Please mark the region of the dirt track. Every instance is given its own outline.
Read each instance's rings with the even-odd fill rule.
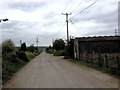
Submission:
[[[66,60],[62,59],[62,57],[55,57],[51,55],[44,53],[43,53],[30,62],[23,68],[18,72],[17,72],[15,76],[4,85],[2,86],[5,88],[117,88],[118,86],[118,81],[117,79],[110,76],[102,73],[98,71],[85,67],[80,67]]]

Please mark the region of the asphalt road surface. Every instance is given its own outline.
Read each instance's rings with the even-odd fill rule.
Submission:
[[[70,62],[67,60],[65,60],[61,57],[56,57],[49,54],[47,54],[43,52],[41,54],[31,61],[24,67],[13,76],[12,79],[7,82],[3,85],[3,88],[118,88],[118,79],[116,78],[114,78],[106,74],[104,74],[98,71],[85,67],[79,66]]]

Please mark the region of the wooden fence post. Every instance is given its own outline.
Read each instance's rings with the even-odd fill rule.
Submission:
[[[93,64],[93,50],[91,53],[91,64]]]
[[[118,70],[120,70],[120,66],[119,57],[117,55],[117,62]]]
[[[101,52],[98,52],[98,66],[101,67]]]
[[[108,63],[107,54],[105,54],[105,67],[108,68]]]

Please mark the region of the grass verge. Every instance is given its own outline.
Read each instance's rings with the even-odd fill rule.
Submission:
[[[95,65],[93,65],[89,63],[84,62],[80,60],[74,60],[72,59],[68,61],[71,61],[69,62],[79,65],[77,66],[87,67],[97,70],[102,71],[100,72],[106,73],[110,75],[120,79],[120,71],[116,72],[113,71],[109,68],[99,67]]]
[[[25,53],[27,57],[29,60],[35,58],[35,56],[32,52],[26,51]]]
[[[14,73],[24,66],[24,65],[27,63],[19,59],[16,59],[19,61],[15,62],[12,62],[8,60],[3,60],[2,65],[2,82],[3,84],[12,77]]]
[[[16,54],[12,53],[8,53],[8,54],[3,56],[2,61],[2,84],[3,84],[12,77],[14,73],[21,69],[22,67],[28,63],[28,62],[25,61],[17,57]],[[33,59],[34,57],[35,59],[35,56],[39,55],[35,53],[36,54],[26,51],[28,52],[25,52],[26,55],[29,60]]]

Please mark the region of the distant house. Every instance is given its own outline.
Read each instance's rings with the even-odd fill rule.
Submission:
[[[120,53],[120,36],[101,36],[97,37],[76,37],[74,40],[74,57],[78,59],[82,58],[84,54],[100,53]]]

